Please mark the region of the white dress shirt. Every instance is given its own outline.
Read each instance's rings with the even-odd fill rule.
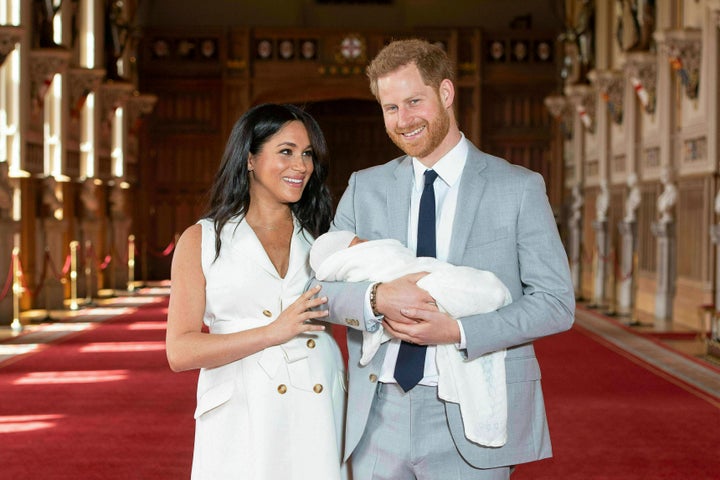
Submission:
[[[433,184],[435,195],[436,217],[436,258],[446,262],[449,254],[453,224],[457,203],[460,178],[465,165],[468,152],[467,140],[462,135],[460,141],[431,168],[439,175]],[[413,158],[414,179],[409,214],[407,245],[411,250],[416,250],[417,240],[417,231],[420,199],[424,185],[424,173],[428,168],[415,158]],[[394,376],[394,370],[400,343],[399,339],[392,339],[389,344],[379,378],[382,383],[396,383]],[[436,386],[438,378],[437,368],[435,359],[436,348],[433,344],[427,347],[425,361],[424,376],[419,383],[428,386]],[[464,333],[461,325],[458,320],[461,334],[461,346],[465,344]]]

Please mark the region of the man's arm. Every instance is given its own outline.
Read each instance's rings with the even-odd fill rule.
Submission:
[[[574,320],[575,300],[566,253],[560,239],[552,211],[546,196],[544,182],[539,174],[533,174],[527,177],[520,204],[517,222],[517,255],[522,294],[509,305],[494,312],[466,317],[461,320],[467,339],[467,353],[470,360],[487,353],[531,342],[541,337],[561,332],[570,328]]]

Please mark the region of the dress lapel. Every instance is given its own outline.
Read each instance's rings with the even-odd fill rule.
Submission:
[[[285,277],[286,280],[292,280],[298,271],[309,268],[308,265],[309,251],[311,246],[312,238],[310,234],[305,232],[301,229],[298,221],[294,217],[294,232],[291,240],[289,264],[287,273]]]
[[[265,271],[276,278],[280,278],[279,274],[270,260],[264,248],[254,232],[243,218],[237,225],[233,222],[228,222],[229,229],[227,242],[229,242],[234,234],[236,238],[232,243],[235,253],[241,255],[245,259],[254,262]],[[222,242],[226,242],[225,237]]]

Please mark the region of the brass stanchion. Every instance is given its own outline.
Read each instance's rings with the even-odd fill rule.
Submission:
[[[135,235],[129,235],[128,240],[128,274],[127,291],[132,293],[135,289],[134,278],[135,256]]]
[[[94,257],[89,256],[92,251],[92,244],[90,240],[85,240],[85,249],[84,272],[86,289],[85,300],[85,304],[88,305],[92,304],[92,268]]]
[[[69,306],[70,310],[79,310],[77,283],[77,253],[79,242],[74,240],[70,242],[70,285],[71,297]]]
[[[142,280],[143,284],[147,285],[148,281],[148,244],[146,236],[142,241],[141,254],[141,260]]]
[[[23,326],[20,320],[20,297],[24,291],[20,276],[19,251],[19,247],[14,247],[12,253],[13,277],[13,283],[12,287],[13,297],[13,319],[11,325],[12,331],[18,333],[23,330]]]

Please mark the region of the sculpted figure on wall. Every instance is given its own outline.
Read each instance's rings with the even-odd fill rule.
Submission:
[[[578,182],[572,188],[572,198],[570,220],[570,225],[574,227],[579,226],[582,214],[582,207],[584,203],[581,186]]]
[[[125,209],[125,193],[119,182],[116,182],[112,188],[110,192],[110,198],[109,196],[111,216],[115,219],[121,219],[125,218],[126,214]]]
[[[587,82],[587,73],[593,69],[595,64],[595,9],[594,0],[582,0],[582,5],[574,19],[566,19],[565,31],[558,38],[563,43],[564,53],[563,65],[561,75],[568,85]]]
[[[47,0],[33,0],[33,16],[35,28],[33,34],[33,46],[40,48],[51,48],[59,46],[55,43],[53,34],[54,30],[53,25],[55,16],[59,11],[62,5],[56,5],[52,2]]]
[[[51,217],[57,220],[62,220],[63,216],[63,205],[61,197],[58,195],[57,180],[52,176],[48,176],[43,179],[42,188],[42,204],[45,208],[47,217]]]
[[[98,217],[99,204],[96,193],[97,187],[93,178],[86,178],[83,182],[80,194],[80,198],[83,209],[83,215],[85,219],[93,220]]]
[[[668,223],[673,221],[673,212],[677,199],[678,193],[677,188],[672,181],[671,175],[671,171],[669,167],[664,167],[662,171],[660,180],[663,186],[663,190],[657,200],[657,206],[659,221],[661,223]]]
[[[655,0],[616,0],[616,15],[617,19],[616,34],[618,45],[622,51],[645,51],[650,49],[653,39],[653,34],[655,27]]]
[[[600,190],[596,199],[596,220],[601,222],[607,220],[607,214],[609,206],[609,192],[607,182],[606,180],[601,180],[600,185]]]
[[[641,193],[637,183],[637,175],[634,173],[629,174],[627,179],[628,193],[625,204],[625,214],[624,221],[627,223],[631,223],[637,221],[636,212],[641,201]]]

